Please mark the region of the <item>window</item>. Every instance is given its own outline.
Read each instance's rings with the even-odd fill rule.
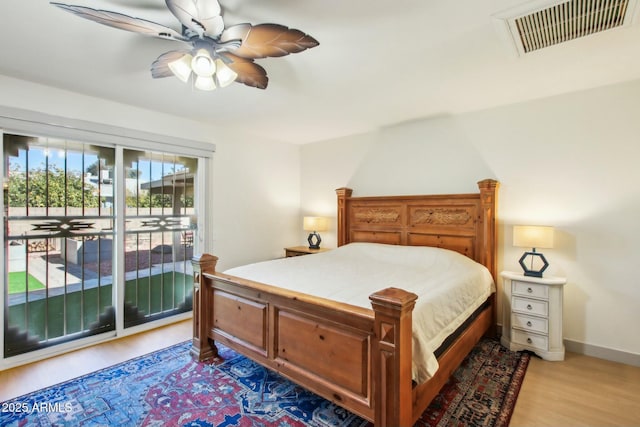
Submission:
[[[124,335],[149,323],[191,311],[193,276],[190,260],[201,241],[199,234],[208,221],[201,220],[204,203],[198,203],[204,190],[207,160],[212,151],[212,146],[201,155],[187,155],[148,149],[144,143],[132,146],[131,138],[122,138],[122,144],[42,136],[5,130],[3,134],[4,222],[3,358],[10,358],[35,352],[55,351],[56,346],[77,345],[90,337]]]

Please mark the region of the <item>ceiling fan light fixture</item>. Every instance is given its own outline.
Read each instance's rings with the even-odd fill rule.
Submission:
[[[225,87],[229,85],[235,81],[238,76],[238,74],[225,64],[220,58],[215,60],[216,66],[216,78],[220,87]]]
[[[191,62],[191,67],[196,74],[201,77],[211,77],[215,73],[216,69],[216,65],[214,61],[211,57],[208,51],[204,49],[199,49],[196,54],[193,58]]]
[[[194,85],[197,89],[205,91],[212,91],[216,89],[216,85],[214,80],[213,77],[209,76],[198,76],[196,77]]]
[[[167,64],[172,73],[183,82],[186,83],[189,79],[191,75],[192,70],[191,65],[193,57],[189,54],[186,54],[179,59],[171,62]]]
[[[304,51],[319,45],[318,41],[311,36],[299,30],[282,25],[269,23],[254,25],[247,23],[229,26],[225,25],[219,0],[165,0],[166,6],[181,25],[181,31],[144,19],[132,17],[122,13],[77,5],[72,5],[51,1],[51,4],[65,11],[100,24],[145,35],[184,43],[183,48],[166,52],[158,57],[151,65],[151,77],[156,78],[175,76],[184,83],[193,82],[193,87],[204,90],[211,90],[236,82],[261,89],[265,89],[269,80],[265,68],[253,62],[255,59],[283,56]]]

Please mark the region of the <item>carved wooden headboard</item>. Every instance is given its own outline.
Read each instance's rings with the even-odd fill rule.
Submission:
[[[338,197],[338,246],[353,242],[367,242],[419,246],[434,246],[453,250],[463,254],[486,266],[496,280],[496,196],[498,181],[489,179],[478,182],[479,193],[468,194],[403,196],[351,197],[352,190],[348,188],[340,188],[336,190]]]

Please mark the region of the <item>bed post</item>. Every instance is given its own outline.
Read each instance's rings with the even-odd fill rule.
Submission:
[[[348,238],[347,229],[346,199],[352,196],[352,189],[344,187],[336,189],[336,191],[338,198],[337,209],[337,246],[341,246],[348,243],[347,238]]]
[[[203,273],[215,273],[215,269],[218,258],[212,255],[207,254],[195,255],[192,260],[194,284],[193,291],[193,331],[192,346],[190,351],[193,357],[200,361],[217,356],[217,350],[213,343],[209,343],[207,330],[208,324],[207,319],[209,319],[212,308],[212,300],[211,289],[204,284],[204,277]]]
[[[497,242],[496,227],[497,193],[498,181],[490,179],[486,179],[478,182],[478,186],[480,191],[480,200],[482,212],[482,246],[481,248],[482,264],[486,266],[490,272],[497,286],[498,281],[497,276],[497,267],[496,248]],[[494,336],[497,332],[497,311],[496,294],[494,293],[490,298],[493,310],[492,321],[492,327],[488,332],[489,336]]]
[[[496,212],[496,192],[498,184],[497,180],[486,179],[478,182],[478,186],[480,190],[480,196],[482,212],[482,246],[481,250],[482,258],[482,264],[487,267],[495,280],[497,279],[497,268],[495,252],[496,242],[496,226],[495,222]]]
[[[372,368],[374,408],[374,426],[379,427],[410,427],[413,423],[412,374],[412,312],[418,295],[396,288],[389,288],[372,294],[370,298],[374,312],[374,334],[372,340]]]

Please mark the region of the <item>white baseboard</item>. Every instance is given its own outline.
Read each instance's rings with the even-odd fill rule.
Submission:
[[[607,360],[614,362],[621,363],[633,366],[640,367],[640,354],[631,353],[623,351],[593,345],[567,339],[564,339],[565,350],[571,352]],[[498,323],[497,328],[498,337],[502,335],[502,325]]]
[[[640,367],[640,354],[636,354],[613,349],[593,345],[576,341],[565,339],[564,343],[566,351],[567,351],[576,353],[625,364]]]

